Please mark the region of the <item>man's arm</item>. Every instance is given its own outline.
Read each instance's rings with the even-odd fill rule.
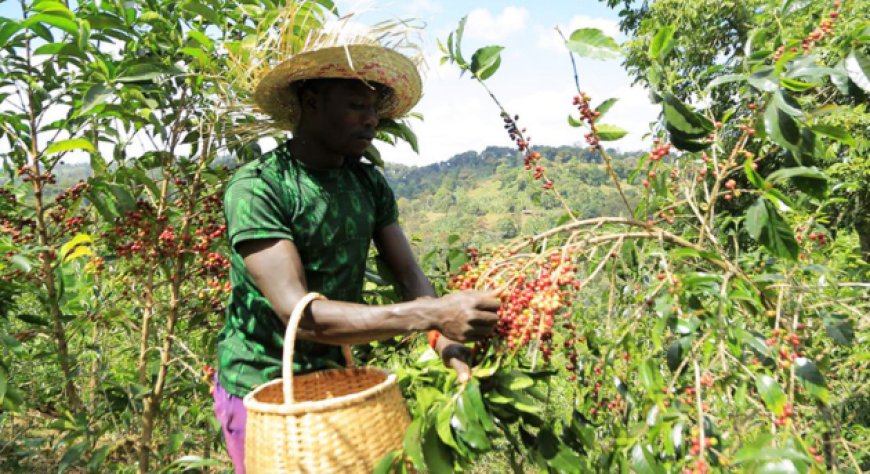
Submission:
[[[379,253],[396,278],[403,296],[407,300],[423,297],[435,297],[434,288],[417,263],[410,246],[401,228],[396,222],[385,227],[376,233],[374,240]],[[467,361],[470,352],[468,348],[447,336],[443,334],[437,340],[435,349],[441,356],[445,364],[452,366],[456,370],[460,383],[465,381],[471,376]]]
[[[451,338],[460,341],[477,340],[489,334],[497,319],[496,312],[500,301],[483,292],[462,292],[435,299],[426,298],[393,305],[371,306],[345,302],[318,300],[310,304],[297,332],[300,338],[328,344],[358,344],[409,333],[436,329]],[[296,304],[308,291],[301,259],[294,244],[286,239],[247,240],[238,244],[237,249],[244,259],[247,270],[257,286],[271,304],[276,313],[286,324]]]

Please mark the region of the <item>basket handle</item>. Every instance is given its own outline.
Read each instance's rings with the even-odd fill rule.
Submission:
[[[294,400],[293,395],[293,356],[297,331],[299,325],[307,307],[313,300],[325,300],[327,297],[315,292],[310,292],[303,297],[296,305],[289,319],[286,327],[283,350],[283,359],[282,372],[284,403],[286,405],[293,404]],[[349,345],[342,345],[342,353],[344,357],[348,368],[354,367],[351,350]]]

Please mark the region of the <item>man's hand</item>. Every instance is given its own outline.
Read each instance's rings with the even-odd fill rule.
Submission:
[[[436,350],[440,355],[444,364],[454,369],[457,374],[457,379],[459,383],[465,383],[471,378],[471,371],[469,365],[471,350],[464,345],[451,340],[441,335],[436,344]]]
[[[489,336],[498,320],[497,311],[501,303],[496,292],[468,291],[463,291],[446,295],[440,298],[426,300],[429,306],[428,311],[428,317],[432,319],[433,327],[449,339],[459,342],[475,341]]]

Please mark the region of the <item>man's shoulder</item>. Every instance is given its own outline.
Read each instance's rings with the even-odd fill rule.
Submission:
[[[386,177],[381,169],[374,164],[361,160],[354,160],[350,165],[351,167],[356,169],[360,173],[364,175],[374,183],[378,183],[383,185],[387,185]]]
[[[249,179],[256,179],[267,180],[277,179],[284,167],[284,162],[283,149],[280,147],[263,154],[256,158],[242,165],[235,170],[228,184],[232,184],[239,181]]]

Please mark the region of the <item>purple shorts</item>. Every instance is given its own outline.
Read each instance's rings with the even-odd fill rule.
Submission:
[[[242,399],[229,394],[218,382],[216,373],[214,379],[214,412],[216,417],[221,424],[228,453],[232,461],[236,474],[245,474],[244,455],[246,412]]]

